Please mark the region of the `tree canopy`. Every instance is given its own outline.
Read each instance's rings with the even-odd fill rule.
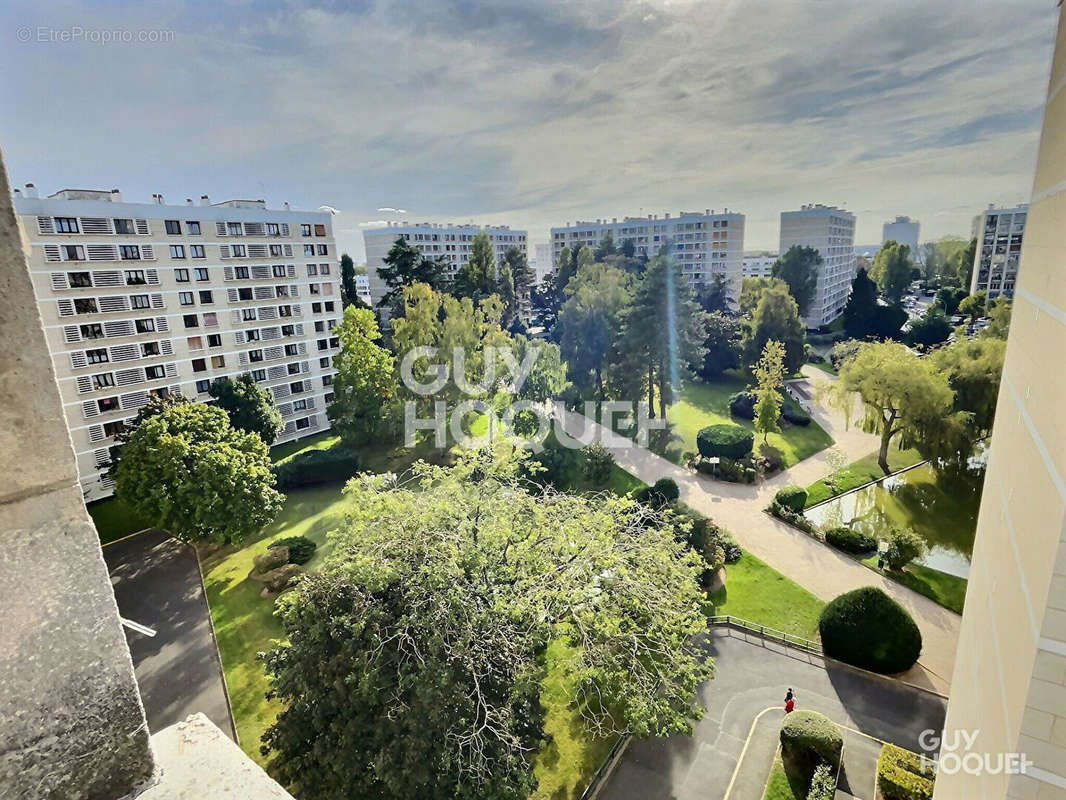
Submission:
[[[772,276],[785,282],[796,303],[801,317],[807,314],[816,289],[818,267],[824,262],[816,248],[794,245],[773,264]]]
[[[870,275],[889,302],[898,305],[911,280],[911,272],[913,268],[909,245],[899,243],[894,240],[887,240],[876,254]]]
[[[859,269],[852,283],[850,295],[843,312],[843,320],[844,328],[849,337],[861,339],[871,334],[874,326],[874,318],[877,313],[878,301],[876,284],[870,279],[865,269]]]
[[[340,352],[332,359],[336,372],[333,379],[334,398],[327,410],[333,428],[349,445],[357,445],[387,433],[383,420],[389,406],[397,396],[397,377],[394,358],[391,353],[380,345],[381,334],[373,313],[367,309],[350,306],[345,309],[342,322],[334,331],[340,342]]]
[[[632,300],[632,275],[609,265],[597,263],[583,266],[567,285],[566,292],[569,296],[559,313],[559,339],[564,358],[569,366],[571,380],[582,389],[594,388],[601,400],[606,397],[604,382],[606,370],[612,358],[618,356],[617,348],[621,333],[621,315]]]
[[[784,345],[785,353],[784,363],[787,374],[795,373],[806,360],[805,346],[806,340],[804,328],[794,299],[782,281],[763,287],[751,320],[745,322],[742,347],[745,363],[752,367],[761,356],[766,345],[772,339]]]
[[[359,296],[355,279],[356,275],[354,263],[351,257],[348,253],[342,253],[340,263],[340,268],[342,303],[346,307],[349,305],[354,305],[362,307],[367,307]]]
[[[952,332],[952,325],[943,308],[934,303],[929,305],[924,314],[911,322],[908,334],[908,340],[913,344],[927,346],[939,344],[947,340]]]
[[[216,379],[209,385],[209,393],[216,401],[217,406],[226,412],[233,427],[239,430],[257,434],[268,447],[273,443],[284,427],[281,415],[276,406],[271,392],[262,386],[249,374],[245,373],[234,379],[226,377]]]
[[[395,242],[383,260],[383,266],[376,269],[387,290],[378,303],[378,307],[397,310],[401,304],[403,288],[419,283],[423,283],[438,289],[444,281],[445,269],[443,262],[425,257],[422,252],[401,236]]]
[[[276,776],[300,795],[328,800],[356,797],[501,800],[528,797],[536,784],[532,764],[543,738],[540,698],[544,647],[554,639],[566,643],[577,682],[571,699],[593,736],[629,731],[643,737],[689,731],[702,712],[694,700],[697,687],[711,672],[693,636],[706,629],[696,580],[702,566],[665,513],[622,497],[558,494],[548,487],[529,494],[516,459],[465,454],[452,469],[419,463],[409,479],[369,474],[348,483],[346,520],[333,536],[334,553],[320,572],[309,574],[277,602],[286,638],[264,657],[274,694],[285,706],[263,738]]]

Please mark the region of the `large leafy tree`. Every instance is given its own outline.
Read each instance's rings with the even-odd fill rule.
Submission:
[[[735,305],[732,296],[732,285],[727,277],[721,273],[713,273],[709,283],[701,287],[697,294],[697,300],[703,310],[709,313],[729,313],[733,311]]]
[[[752,367],[761,356],[767,343],[772,340],[780,342],[786,351],[784,361],[787,374],[795,373],[806,362],[805,345],[806,341],[804,326],[800,319],[797,306],[787,287],[781,282],[767,286],[760,292],[758,304],[750,320],[745,321],[742,345],[744,362]]]
[[[887,240],[875,256],[870,276],[876,282],[879,289],[890,303],[898,305],[911,280],[912,264],[909,245],[899,243],[894,240]]]
[[[761,357],[753,370],[757,383],[754,427],[756,431],[763,434],[765,444],[769,433],[775,433],[780,431],[778,420],[782,403],[781,389],[785,374],[784,360],[785,356],[785,348],[780,342],[771,340],[766,343]]]
[[[878,463],[887,475],[890,471],[887,459],[890,442],[897,440],[901,449],[940,439],[945,425],[955,425],[959,421],[953,411],[954,394],[945,375],[936,366],[932,360],[921,358],[899,343],[874,343],[861,344],[855,355],[843,364],[838,382],[830,389],[830,397],[847,416],[851,415],[857,397],[864,413],[860,423],[864,431],[880,436]]]
[[[929,357],[941,374],[945,375],[954,393],[953,409],[964,414],[962,433],[965,438],[958,444],[956,452],[947,454],[959,459],[969,456],[976,442],[991,433],[999,391],[1006,347],[1005,340],[989,336],[983,336],[975,339],[962,338],[950,346],[938,350]]]
[[[874,320],[878,308],[877,286],[869,277],[865,269],[859,269],[852,283],[851,292],[843,313],[843,322],[845,331],[850,338],[864,338],[872,332]]]
[[[349,444],[358,445],[389,432],[386,419],[397,392],[397,379],[393,355],[379,344],[381,336],[374,314],[370,310],[350,306],[345,310],[341,324],[334,330],[340,342],[340,349],[333,362],[336,372],[333,378],[334,398],[327,410],[333,429]]]
[[[780,279],[769,277],[751,277],[743,279],[741,294],[739,300],[739,309],[742,316],[750,316],[755,312],[764,291],[773,287],[782,287],[788,292],[788,286]]]
[[[383,259],[383,266],[376,271],[388,289],[379,301],[377,306],[396,311],[401,307],[403,288],[419,283],[427,284],[432,288],[440,288],[445,282],[444,264],[440,261],[425,257],[421,251],[401,236],[396,241]]]
[[[239,430],[257,434],[268,447],[274,442],[284,427],[282,417],[276,406],[271,392],[261,385],[249,374],[245,373],[234,379],[226,377],[215,379],[209,387],[209,394],[216,399],[216,404],[226,412],[233,427]]]
[[[577,681],[568,700],[582,713],[590,735],[605,736],[627,730],[641,737],[689,731],[702,712],[694,700],[697,686],[709,676],[709,665],[693,636],[706,628],[696,581],[701,566],[666,516],[626,498],[527,492],[514,459],[465,455],[453,469],[417,464],[410,480],[368,475],[347,485],[347,518],[333,538],[334,553],[321,572],[310,574],[278,602],[286,639],[264,658],[283,710],[263,738],[275,774],[299,795],[329,800],[358,797],[509,800],[528,797],[536,784],[532,763],[543,741],[540,698],[544,647],[553,640],[565,642]]]
[[[959,304],[958,309],[958,313],[969,317],[972,323],[985,314],[987,306],[987,292],[981,290],[964,298]]]
[[[817,281],[818,267],[824,262],[816,248],[794,245],[773,264],[772,276],[784,281],[796,302],[800,316],[805,316],[814,297]]]
[[[509,312],[512,318],[519,315],[520,309],[530,302],[535,276],[530,268],[525,254],[518,247],[512,246],[504,252],[504,261],[509,270],[513,287],[514,303],[513,307],[505,312],[505,319]]]
[[[562,353],[569,367],[571,380],[582,389],[594,388],[600,399],[606,398],[604,376],[612,357],[616,355],[620,335],[621,315],[631,301],[633,276],[614,267],[598,263],[584,266],[569,283],[566,290],[569,297],[560,310],[558,323]]]
[[[549,272],[531,292],[531,304],[534,322],[544,327],[551,339],[558,340],[555,329],[559,312],[565,299],[557,284],[557,275]]]
[[[949,257],[947,261],[947,273],[953,277],[958,286],[968,290],[971,284],[972,274],[977,248],[977,238],[972,238],[966,246],[955,250]]]
[[[366,305],[359,296],[355,278],[357,277],[353,260],[348,253],[343,253],[340,262],[340,269],[342,302],[344,306],[355,305],[359,307],[366,307]]]
[[[459,297],[467,297],[478,300],[495,293],[505,299],[505,309],[508,300],[513,300],[514,291],[513,278],[508,269],[505,276],[497,264],[493,244],[486,233],[480,232],[474,236],[471,245],[471,251],[467,262],[456,275],[452,289],[454,294]]]
[[[696,371],[703,380],[712,381],[720,377],[724,371],[740,366],[741,325],[736,318],[720,312],[712,312],[704,315],[703,320],[705,353]]]
[[[198,403],[179,403],[143,420],[133,431],[122,450],[122,457],[115,471],[115,493],[138,514],[185,541],[210,540],[235,543],[255,533],[274,519],[285,498],[274,489],[275,482],[266,445],[258,435],[234,429],[223,409]]]
[[[1011,300],[1007,297],[1002,295],[994,300],[987,313],[990,323],[981,334],[982,337],[991,337],[1006,340],[1009,332],[1012,308]]]
[[[911,322],[907,338],[913,344],[927,346],[939,344],[947,340],[951,334],[952,328],[951,322],[944,311],[937,303],[930,305],[922,316]]]

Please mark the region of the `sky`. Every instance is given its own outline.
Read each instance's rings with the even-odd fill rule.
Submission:
[[[880,243],[882,222],[902,213],[920,220],[922,241],[969,232],[972,216],[989,204],[1023,203],[1030,194],[1057,11],[1053,0],[991,2],[810,0],[640,0],[502,0],[415,0],[307,3],[278,0],[35,2],[4,0],[0,19],[0,142],[13,186],[33,182],[44,195],[62,188],[120,188],[126,200],[200,198],[265,198],[271,207],[332,208],[339,248],[362,260],[362,228],[387,220],[476,222],[528,229],[530,244],[548,241],[549,227],[580,219],[726,208],[746,214],[745,250],[777,249],[779,212],[811,201],[843,206],[857,215],[856,245]]]

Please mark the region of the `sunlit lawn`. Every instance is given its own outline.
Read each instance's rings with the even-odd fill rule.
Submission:
[[[885,473],[877,463],[877,453],[872,453],[844,467],[831,475],[817,481],[808,486],[807,508],[811,506],[884,477]],[[890,470],[894,472],[914,465],[922,461],[922,456],[914,449],[901,450],[890,446],[887,458]]]
[[[786,770],[779,752],[775,757],[764,791],[763,800],[806,800],[809,786],[809,781],[803,776],[793,771]]]
[[[711,607],[708,613],[734,616],[804,638],[813,640],[817,638],[818,620],[825,603],[801,586],[745,551],[737,563],[726,567],[727,576],[725,586],[708,596]]]

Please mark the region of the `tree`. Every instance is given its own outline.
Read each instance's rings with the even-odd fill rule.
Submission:
[[[1012,308],[1011,299],[1002,294],[994,300],[986,315],[990,318],[990,323],[981,334],[982,337],[992,337],[1006,341],[1009,330]]]
[[[860,268],[852,282],[851,292],[843,313],[843,320],[844,328],[849,337],[859,339],[864,338],[871,333],[878,305],[877,294],[877,286],[869,277],[866,270]]]
[[[703,380],[710,381],[720,377],[727,370],[740,366],[740,348],[741,326],[738,320],[719,312],[705,314],[703,318],[705,339],[704,343],[705,355],[696,371]]]
[[[209,393],[217,402],[218,407],[226,411],[232,426],[238,430],[257,434],[268,447],[272,445],[284,427],[281,415],[274,402],[273,395],[249,374],[245,373],[234,380],[225,377],[214,380],[209,387]]]
[[[143,420],[130,435],[115,473],[115,493],[130,509],[184,541],[211,540],[235,544],[270,523],[281,508],[284,497],[273,488],[275,482],[266,445],[258,435],[233,429],[224,410],[199,403],[179,403]]]
[[[741,294],[739,301],[739,309],[742,316],[749,316],[754,313],[765,290],[775,287],[782,287],[788,292],[788,286],[782,280],[775,278],[755,277],[755,278],[743,278]]]
[[[972,238],[966,247],[956,250],[948,260],[948,270],[962,288],[967,290],[971,283],[973,267],[976,256],[977,244],[976,238]]]
[[[698,292],[696,298],[703,310],[709,313],[723,312],[727,313],[733,310],[733,301],[731,297],[731,285],[727,277],[721,273],[713,273],[709,284],[702,286]]]
[[[856,354],[842,365],[837,383],[830,389],[830,398],[848,418],[856,395],[861,401],[864,413],[860,424],[863,431],[880,435],[878,463],[887,476],[890,472],[887,457],[890,441],[898,438],[901,449],[919,445],[925,438],[939,436],[938,427],[951,421],[953,394],[945,375],[938,371],[931,360],[922,359],[898,343],[867,343],[860,346]]]
[[[945,376],[954,393],[953,409],[965,413],[969,442],[969,446],[963,448],[963,456],[968,455],[976,441],[988,435],[991,431],[994,419],[1005,355],[1006,343],[1002,338],[982,336],[972,340],[961,338],[952,345],[938,350],[931,357],[938,371]]]
[[[358,445],[386,433],[387,427],[382,423],[397,394],[397,379],[393,355],[379,344],[381,334],[372,311],[350,306],[344,312],[342,322],[334,331],[340,342],[340,350],[332,362],[337,372],[333,378],[334,399],[328,406],[327,413],[333,428],[349,445]]]
[[[892,529],[888,538],[888,548],[885,554],[885,559],[889,567],[894,570],[900,571],[908,564],[925,553],[927,547],[924,539],[912,530],[908,528]]]
[[[987,292],[981,290],[965,298],[959,303],[958,310],[959,313],[970,318],[971,322],[976,322],[976,320],[985,314],[987,303]]]
[[[939,344],[947,340],[952,332],[952,325],[943,309],[938,304],[932,303],[920,318],[912,321],[908,335],[908,339],[912,344],[926,346]]]
[[[403,288],[418,283],[424,283],[433,288],[439,288],[444,281],[444,267],[442,262],[426,258],[419,249],[409,244],[405,238],[400,235],[383,260],[384,266],[377,269],[378,274],[388,290],[378,302],[378,307],[398,310],[401,304]]]
[[[493,244],[486,233],[480,232],[472,239],[470,255],[466,264],[458,272],[453,283],[452,292],[459,297],[469,297],[477,300],[495,293],[500,295],[499,278]],[[513,278],[509,289],[513,295]]]
[[[745,323],[742,347],[745,363],[752,367],[761,356],[768,341],[775,340],[783,344],[785,351],[785,367],[787,375],[796,372],[806,360],[804,327],[799,317],[797,305],[786,287],[782,282],[763,289],[752,319]]]
[[[783,280],[788,286],[789,290],[796,302],[801,317],[806,315],[816,290],[818,268],[824,262],[821,256],[815,248],[794,245],[774,263],[771,276]]]
[[[778,423],[782,402],[780,391],[785,373],[784,363],[785,349],[781,342],[769,340],[764,347],[761,358],[753,369],[757,384],[754,427],[756,431],[763,434],[765,443],[770,432],[780,432]]]
[[[537,786],[532,764],[543,740],[541,692],[545,647],[556,638],[565,644],[576,680],[566,700],[582,713],[590,736],[616,735],[625,729],[640,737],[689,731],[701,712],[694,701],[697,687],[711,672],[695,635],[706,629],[696,580],[703,565],[677,536],[670,516],[626,498],[558,494],[549,487],[530,495],[514,458],[466,453],[452,469],[417,463],[410,481],[373,475],[347,485],[348,512],[335,537],[337,548],[322,570],[308,575],[277,602],[285,636],[264,659],[281,712],[263,738],[275,775],[298,795],[329,800],[362,797],[386,799],[525,798]]]
[[[534,283],[534,274],[530,268],[525,254],[515,246],[511,246],[504,252],[504,261],[510,273],[510,282],[513,287],[514,305],[504,313],[506,319],[509,314],[511,319],[521,316],[522,309],[528,307]]]
[[[603,262],[607,257],[618,255],[618,250],[615,244],[612,233],[608,232],[601,240],[594,252],[594,258],[596,262]]]
[[[936,292],[934,303],[942,307],[948,316],[955,315],[958,311],[960,302],[967,297],[968,292],[964,289],[953,287],[942,287]]]
[[[569,297],[560,310],[558,323],[560,344],[564,358],[569,366],[571,380],[583,389],[594,388],[600,399],[606,399],[604,378],[611,356],[615,354],[620,333],[621,315],[632,300],[633,276],[611,266],[599,263],[582,267],[565,289]]]
[[[342,304],[346,307],[349,305],[355,305],[361,307],[367,307],[359,296],[355,279],[356,275],[354,263],[349,254],[343,253],[340,262]]]
[[[875,256],[870,276],[877,284],[879,289],[890,303],[898,305],[911,280],[912,264],[909,245],[901,244],[893,240],[887,240]]]
[[[556,273],[548,273],[533,290],[531,296],[531,303],[534,320],[548,331],[550,336],[555,327],[560,309],[565,298],[558,286]]]

